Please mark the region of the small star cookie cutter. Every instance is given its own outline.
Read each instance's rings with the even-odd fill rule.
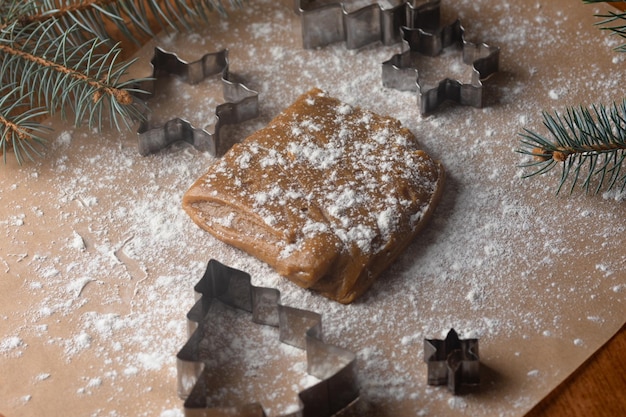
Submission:
[[[447,385],[448,389],[454,394],[458,394],[462,386],[467,385],[477,385],[480,381],[480,365],[478,349],[478,339],[473,338],[461,340],[455,330],[451,329],[444,340],[436,339],[424,339],[424,360],[427,364],[428,370],[428,375],[427,380],[429,385]]]
[[[138,128],[138,145],[139,153],[144,156],[157,152],[176,142],[183,141],[188,142],[196,148],[217,155],[220,142],[220,130],[222,125],[240,123],[257,117],[259,113],[258,102],[258,92],[250,89],[243,84],[235,81],[229,71],[228,49],[206,54],[196,61],[188,62],[181,59],[173,53],[156,46],[151,62],[153,69],[153,76],[150,82],[143,89],[149,92],[148,97],[154,93],[156,80],[160,75],[167,74],[173,75],[190,84],[196,84],[209,77],[220,74],[225,102],[215,107],[216,120],[213,132],[194,126],[184,118],[177,117],[166,122],[162,125],[153,126],[149,121],[143,121]]]
[[[322,342],[321,316],[313,312],[286,306],[280,303],[280,292],[276,289],[252,286],[250,274],[227,266],[215,260],[210,260],[204,275],[194,288],[198,296],[197,301],[188,314],[189,340],[177,355],[178,381],[178,394],[185,399],[185,415],[211,415],[218,414],[223,407],[208,403],[206,382],[211,372],[209,353],[202,349],[206,331],[204,324],[211,320],[209,309],[212,303],[218,301],[235,308],[250,312],[254,323],[278,327],[281,342],[306,350],[307,360],[307,372],[321,381],[299,393],[301,410],[288,413],[289,417],[298,416],[330,417],[358,400],[359,392],[356,373],[356,355],[350,351]],[[266,416],[259,403],[249,402],[234,407],[228,406],[228,417],[241,417]]]
[[[464,29],[459,19],[450,24],[441,26],[438,21],[436,30],[419,24],[411,27],[402,27],[403,37],[403,51],[382,64],[382,72],[383,86],[404,91],[418,91],[418,106],[423,115],[433,112],[442,104],[447,101],[452,101],[462,105],[467,105],[479,108],[484,106],[482,82],[499,70],[499,48],[490,46],[484,43],[475,44],[465,40]],[[470,83],[465,83],[449,78],[445,78],[439,82],[437,86],[430,88],[422,85],[416,65],[421,55],[433,57],[439,55],[444,49],[454,45],[460,46],[462,53],[463,64],[472,66],[472,78]],[[439,0],[435,7],[440,7]]]

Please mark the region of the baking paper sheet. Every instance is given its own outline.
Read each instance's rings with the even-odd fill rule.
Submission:
[[[443,198],[427,228],[363,298],[349,306],[340,305],[294,286],[254,259],[212,238],[193,224],[181,209],[181,194],[217,159],[180,144],[151,157],[137,154],[135,132],[75,128],[55,117],[46,123],[54,128],[45,157],[20,167],[10,159],[0,171],[0,381],[0,412],[7,416],[182,416],[182,402],[176,395],[175,354],[187,340],[185,314],[193,303],[193,288],[211,257],[252,274],[254,284],[279,288],[285,304],[322,313],[326,340],[357,353],[362,400],[345,415],[373,416],[422,415],[522,416],[618,330],[626,318],[626,289],[624,240],[625,194],[615,191],[590,196],[580,189],[555,195],[560,172],[530,179],[521,179],[523,157],[515,151],[523,127],[541,131],[541,111],[564,111],[566,106],[621,101],[626,91],[621,78],[625,57],[612,50],[620,41],[595,27],[593,14],[610,6],[587,6],[578,1],[497,2],[492,0],[442,2],[444,18],[460,17],[468,40],[501,47],[500,72],[485,83],[486,108],[480,109],[449,105],[427,118],[420,115],[415,94],[382,87],[381,63],[400,51],[400,46],[373,45],[351,52],[341,43],[314,50],[302,50],[299,21],[289,1],[252,0],[247,6],[192,33],[164,34],[139,51],[133,75],[148,75],[151,52],[156,44],[191,60],[226,46],[230,50],[231,70],[260,92],[260,117],[223,131],[227,141],[238,141],[263,126],[304,91],[318,86],[344,102],[397,118],[416,135],[422,147],[445,166],[448,178]],[[262,402],[270,416],[295,410],[297,392],[315,381],[305,371],[303,352],[278,343],[275,329],[249,325],[246,315],[225,311],[228,331],[216,334],[224,364],[234,364],[240,377],[225,380],[214,401],[232,398]],[[442,338],[452,326],[464,337],[479,337],[483,383],[469,394],[453,397],[445,388],[426,386],[426,368],[422,356],[423,338]],[[174,85],[181,97],[151,103],[191,120],[209,118],[220,95],[218,79],[187,89]],[[468,71],[446,58],[428,65],[436,80],[449,69],[462,79]]]

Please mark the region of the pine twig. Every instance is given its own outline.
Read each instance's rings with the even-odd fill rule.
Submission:
[[[589,193],[595,180],[595,194],[604,188],[609,190],[618,185],[623,191],[626,186],[626,174],[622,170],[626,154],[626,99],[621,104],[613,103],[610,107],[600,106],[569,108],[564,115],[543,113],[544,125],[549,133],[548,137],[527,129],[520,134],[522,147],[517,152],[532,156],[531,161],[521,166],[534,169],[526,177],[543,174],[562,164],[562,172],[557,194],[569,179],[571,179],[570,193],[580,181],[584,189]]]
[[[81,29],[76,26],[70,27],[59,38],[55,31],[56,21],[49,21],[45,23],[12,29],[10,37],[5,37],[0,45],[0,52],[3,56],[2,71],[13,84],[21,86],[20,93],[26,96],[32,91],[34,101],[44,104],[52,115],[60,108],[64,118],[69,107],[75,114],[74,123],[79,126],[86,117],[91,125],[100,118],[105,104],[110,103],[112,121],[117,127],[119,119],[130,119],[141,117],[133,103],[132,93],[136,92],[133,86],[137,81],[121,81],[132,62],[120,62],[119,56],[121,52],[120,48],[106,46],[104,41],[93,39],[77,45],[71,40],[73,34]]]
[[[207,12],[216,11],[224,15],[226,9],[221,0],[78,0],[59,7],[58,0],[42,0],[37,2],[36,8],[20,17],[20,22],[25,25],[36,22],[44,22],[51,19],[59,20],[62,27],[78,25],[87,33],[94,33],[101,39],[116,39],[119,34],[137,44],[141,44],[141,38],[154,37],[156,32],[167,29],[187,30],[207,20]],[[241,7],[241,0],[229,0],[231,7]]]
[[[603,19],[596,24],[603,30],[609,31],[618,36],[626,39],[626,1],[622,0],[611,3],[620,11],[607,11],[606,13],[594,15],[597,17]],[[603,0],[584,0],[584,3],[590,4],[595,3],[607,3]],[[615,49],[620,52],[626,52],[626,43],[618,46]]]
[[[144,117],[142,103],[132,97],[137,93],[145,93],[137,88],[147,80],[126,80],[125,76],[133,61],[124,60],[121,47],[112,40],[130,41],[140,44],[144,40],[155,35],[154,29],[188,29],[209,19],[208,12],[216,10],[221,13],[226,13],[222,0],[0,0],[0,91],[4,93],[0,102],[0,151],[6,160],[7,151],[13,151],[18,162],[39,154],[39,150],[45,142],[41,135],[46,129],[37,123],[42,116],[60,111],[64,119],[71,113],[76,127],[86,121],[90,127],[102,127],[106,115],[114,127],[118,129]],[[241,6],[241,0],[229,0],[231,7]]]
[[[47,110],[43,108],[31,108],[30,103],[27,96],[20,94],[20,88],[13,85],[0,87],[0,107],[7,116],[0,115],[0,151],[6,164],[6,157],[8,152],[13,152],[19,164],[23,162],[25,158],[34,159],[33,155],[40,156],[40,151],[46,142],[42,135],[50,130],[36,122],[39,118],[47,114]]]

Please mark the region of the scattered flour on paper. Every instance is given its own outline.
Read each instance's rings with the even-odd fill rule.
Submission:
[[[77,397],[123,383],[142,384],[152,375],[168,375],[170,386],[176,375],[174,355],[187,341],[185,315],[193,303],[192,287],[202,275],[210,257],[252,274],[254,284],[280,289],[283,303],[322,313],[326,340],[357,352],[364,407],[379,400],[415,402],[417,415],[428,415],[429,404],[443,400],[452,411],[474,410],[471,398],[451,398],[430,387],[418,392],[413,387],[424,382],[423,368],[415,365],[423,337],[442,337],[453,326],[465,337],[481,337],[487,341],[514,336],[559,337],[562,331],[557,317],[548,320],[531,312],[577,303],[588,324],[601,326],[606,312],[587,314],[585,298],[599,291],[593,280],[609,282],[614,297],[625,298],[626,284],[616,271],[624,270],[624,256],[602,258],[601,248],[589,250],[602,261],[588,271],[588,295],[577,295],[550,272],[562,256],[571,256],[570,239],[582,237],[583,230],[555,230],[548,220],[573,224],[561,209],[546,207],[541,213],[524,192],[533,185],[520,179],[514,152],[506,162],[496,158],[491,165],[472,163],[478,155],[506,152],[516,145],[510,139],[530,121],[539,121],[539,110],[526,97],[528,85],[512,77],[504,85],[499,106],[516,117],[486,124],[498,109],[450,108],[435,117],[423,118],[417,113],[414,94],[381,88],[379,64],[398,51],[398,47],[371,46],[355,53],[338,44],[312,51],[300,49],[298,40],[273,42],[277,39],[293,39],[297,22],[286,7],[259,13],[269,0],[252,2],[243,13],[246,18],[263,20],[250,26],[257,38],[268,41],[250,49],[235,37],[229,37],[234,71],[245,69],[254,86],[262,92],[262,116],[243,128],[258,129],[308,87],[319,86],[343,101],[398,118],[416,134],[420,143],[448,169],[447,191],[430,225],[421,237],[360,302],[345,307],[293,287],[262,264],[213,239],[193,225],[179,206],[184,191],[216,159],[180,145],[148,159],[139,157],[132,145],[109,134],[80,130],[60,132],[53,145],[53,171],[42,173],[36,164],[24,168],[31,180],[48,183],[33,213],[25,202],[15,203],[15,215],[0,221],[3,234],[16,242],[17,253],[0,255],[8,267],[15,262],[27,262],[35,274],[24,278],[24,285],[40,302],[18,317],[4,312],[0,322],[11,325],[9,332],[0,339],[0,355],[17,360],[34,344],[58,346],[66,363],[78,362],[86,352],[98,358],[76,383]],[[580,91],[606,92],[621,80],[596,70],[587,77],[574,80],[533,67],[532,62],[510,62],[512,58],[536,51],[569,50],[575,55],[588,45],[563,45],[563,32],[570,23],[564,15],[545,16],[538,2],[535,21],[517,21],[521,4],[463,0],[455,9],[470,22],[487,6],[495,9],[485,22],[464,25],[471,36],[503,47],[502,69],[527,75],[535,94],[545,94],[563,104]],[[292,364],[293,393],[310,384],[299,355],[273,343],[275,331],[258,330],[259,345],[252,346],[241,336],[227,347],[223,361],[244,357],[251,373],[282,352]],[[20,233],[32,226],[28,222],[59,222],[71,233],[53,238],[64,249],[54,257],[44,248],[30,249],[19,247]],[[605,242],[623,233],[620,218],[610,212],[579,211],[563,202],[575,220],[597,221],[596,235]],[[72,145],[95,133],[112,139],[93,154],[93,158],[83,161],[70,157]],[[164,41],[168,47],[214,45],[209,36],[194,34],[171,36]],[[183,416],[176,395],[155,414],[164,417]],[[522,395],[500,414],[509,415],[532,404]],[[270,407],[275,415],[294,410],[293,399]],[[625,194],[613,191],[602,195],[607,204],[621,203]],[[527,284],[545,278],[545,293],[533,293]],[[40,384],[55,379],[54,371],[46,370],[34,377]],[[511,294],[521,297],[525,303],[502,306]],[[112,399],[110,416],[125,415]],[[527,377],[535,380],[543,371],[529,367]],[[567,341],[579,348],[586,344],[582,336]],[[553,198],[552,191],[538,191],[535,198]],[[298,78],[297,85],[285,88],[285,78]],[[26,393],[20,400],[26,408],[33,399]],[[591,99],[607,102],[613,98],[601,94]],[[223,22],[214,29],[227,32],[229,23]],[[63,336],[49,337],[51,327]],[[118,392],[120,398],[138,393]],[[509,236],[522,236],[514,245]],[[381,340],[389,338],[395,350]],[[605,42],[608,49],[616,44],[611,40]],[[616,58],[616,69],[624,64]],[[416,327],[414,316],[422,318]]]

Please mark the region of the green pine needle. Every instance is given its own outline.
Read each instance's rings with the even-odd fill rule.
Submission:
[[[0,115],[0,151],[6,164],[7,153],[13,153],[18,163],[21,164],[26,159],[34,160],[34,156],[40,156],[43,146],[46,142],[43,136],[49,129],[38,123],[37,119],[47,114],[46,108],[30,108],[29,97],[20,93],[20,87],[12,85],[0,88],[0,108],[3,109],[3,114],[12,114],[12,117],[5,117]]]
[[[517,151],[533,158],[522,167],[533,169],[525,177],[547,173],[560,164],[562,168],[561,178],[558,186],[557,194],[570,179],[570,193],[578,183],[587,191],[597,193],[602,190],[610,190],[617,186],[623,191],[626,187],[626,173],[622,170],[626,154],[626,99],[621,104],[613,103],[610,107],[602,106],[568,108],[564,115],[543,113],[544,125],[548,132],[547,136],[526,129],[520,134],[522,147]]]
[[[139,89],[146,79],[127,79],[126,75],[133,62],[121,59],[121,47],[111,40],[118,35],[139,44],[146,36],[153,37],[161,29],[185,30],[207,21],[211,11],[226,13],[222,0],[174,0],[164,2],[160,0],[70,0],[60,3],[55,0],[0,0],[0,93],[0,150],[5,161],[8,153],[12,151],[19,163],[40,155],[46,130],[38,121],[45,116],[59,112],[64,119],[71,119],[76,126],[86,123],[91,127],[101,128],[107,119],[115,129],[129,128],[137,120],[142,120],[146,109],[140,100],[133,98],[144,92]],[[231,7],[241,7],[241,0],[228,0]]]
[[[626,98],[620,103],[614,103],[610,106],[596,105],[589,107],[568,108],[563,115],[543,113],[543,123],[548,132],[545,136],[525,128],[521,134],[521,147],[517,151],[530,157],[529,161],[521,166],[531,171],[523,177],[530,177],[547,173],[559,165],[562,167],[557,193],[570,181],[570,194],[578,184],[588,192],[598,193],[602,190],[608,191],[618,187],[622,192],[626,187],[626,170],[622,169],[626,158]],[[619,22],[626,22],[626,12],[611,11],[598,16],[605,19],[598,23],[604,30],[608,30],[621,37],[626,38],[626,25]],[[626,43],[616,48],[617,52],[626,52]],[[594,3],[605,2],[600,0],[583,0],[584,3]]]
[[[137,36],[144,35],[151,37],[155,36],[155,32],[166,29],[187,30],[207,21],[207,12],[216,11],[224,15],[227,10],[221,0],[175,0],[171,1],[147,0],[143,1],[129,0],[89,0],[68,2],[64,7],[59,7],[57,0],[40,0],[35,8],[21,18],[24,23],[41,22],[50,19],[58,20],[63,28],[78,24],[85,32],[95,34],[103,40],[111,39],[115,33],[111,33],[112,26],[106,26],[109,21],[125,38],[139,43]],[[241,7],[241,0],[229,0],[230,7]]]
[[[626,12],[620,11],[618,12],[610,10],[603,14],[597,14],[596,17],[603,19],[597,23],[603,30],[609,31],[618,36],[626,39]],[[615,49],[620,52],[626,52],[626,44],[622,44]],[[584,0],[585,3],[607,3],[603,0]],[[622,3],[626,3],[626,1],[622,1]]]
[[[45,107],[51,115],[60,110],[63,119],[69,119],[69,112],[73,113],[73,124],[79,126],[86,120],[90,127],[100,126],[104,109],[109,111],[112,125],[119,127],[122,119],[126,125],[129,120],[141,119],[141,114],[131,95],[136,91],[132,86],[142,80],[121,81],[132,62],[120,62],[120,47],[108,47],[105,42],[96,38],[78,44],[74,44],[73,35],[82,29],[76,24],[58,36],[55,32],[57,21],[49,20],[43,23],[33,23],[22,28],[16,24],[8,28],[7,33],[0,45],[0,51],[4,59],[1,67],[9,82],[19,86],[17,93],[23,97],[32,97],[34,103],[38,103]],[[7,114],[3,108],[2,114]]]

